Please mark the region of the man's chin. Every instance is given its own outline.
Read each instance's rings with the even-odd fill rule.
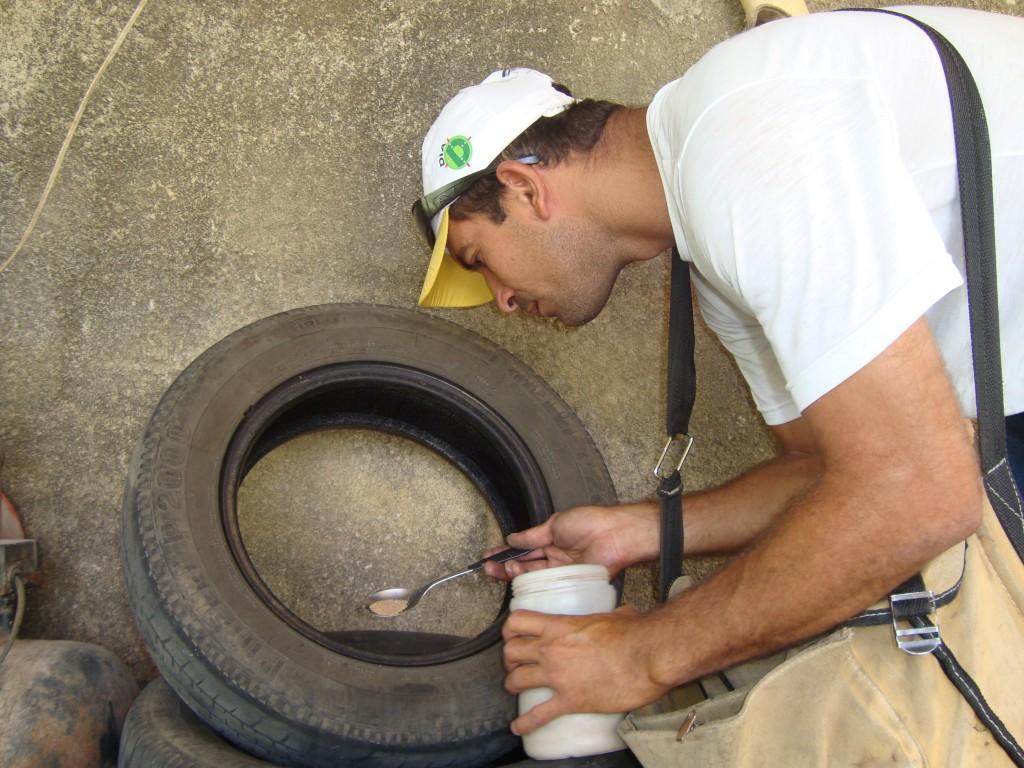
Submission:
[[[555,320],[560,324],[566,327],[579,327],[587,324],[597,317],[603,309],[603,305],[595,311],[584,313],[553,313],[549,315],[541,315],[545,318]]]
[[[568,328],[575,328],[583,326],[590,322],[592,318],[578,319],[566,319],[556,316],[553,319],[559,324]]]
[[[567,327],[579,327],[592,321],[603,311],[611,295],[612,283],[603,292],[591,294],[588,301],[573,302],[570,306],[557,307],[545,307],[538,305],[539,312],[544,317],[556,319],[563,325]]]

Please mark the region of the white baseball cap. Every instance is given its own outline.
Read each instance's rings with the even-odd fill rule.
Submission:
[[[493,72],[479,84],[463,89],[447,103],[427,133],[422,148],[423,196],[413,206],[413,215],[433,251],[418,304],[427,307],[471,307],[490,302],[493,296],[483,276],[465,268],[446,251],[450,205],[480,178],[495,171],[495,161],[507,146],[538,119],[559,114],[576,100],[555,87],[550,76],[529,68],[513,68]],[[538,157],[519,158],[521,162],[537,163]]]

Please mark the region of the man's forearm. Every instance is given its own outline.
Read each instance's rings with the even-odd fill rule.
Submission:
[[[821,474],[821,459],[816,455],[791,452],[779,456],[746,472],[737,478],[719,487],[686,495],[684,502],[684,529],[685,553],[690,555],[729,552],[740,549],[756,539],[798,498],[808,490]]]
[[[691,555],[732,552],[740,549],[756,539],[799,497],[811,487],[821,474],[821,459],[816,455],[790,451],[748,471],[739,477],[713,489],[687,494],[684,499],[684,554]],[[622,533],[623,547],[630,553],[629,562],[641,562],[657,559],[659,551],[659,524],[660,506],[657,500],[627,504],[620,508],[629,510],[634,517]]]

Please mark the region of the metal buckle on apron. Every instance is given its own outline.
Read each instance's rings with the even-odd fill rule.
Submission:
[[[894,594],[890,595],[890,607],[896,642],[899,649],[911,655],[925,655],[931,653],[942,644],[938,625],[927,617],[936,610],[934,593],[930,590]],[[898,621],[912,623],[911,627],[899,628]]]
[[[694,728],[700,724],[697,720],[696,711],[691,711],[686,715],[677,731],[675,739],[678,742],[683,740]]]

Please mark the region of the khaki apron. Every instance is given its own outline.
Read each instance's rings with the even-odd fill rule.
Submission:
[[[958,768],[1011,766],[1011,762],[931,655],[912,656],[897,649],[891,624],[852,629],[845,627],[784,656],[784,660],[753,684],[685,708],[659,714],[641,714],[658,706],[630,713],[620,726],[620,735],[646,768],[669,766],[859,766],[954,766]],[[925,586],[937,595],[957,581],[963,567],[963,583],[958,596],[936,612],[942,639],[972,677],[991,706],[1014,736],[1024,739],[1024,568],[1005,536],[986,498],[982,527],[966,541],[935,559],[924,571]]]

